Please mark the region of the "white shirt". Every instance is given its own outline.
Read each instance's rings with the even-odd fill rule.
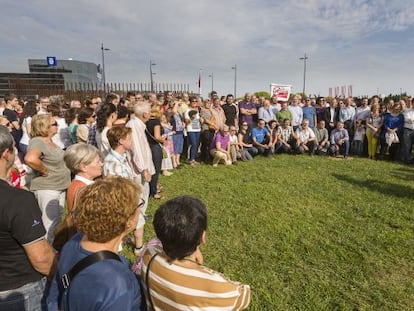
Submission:
[[[195,117],[194,115],[192,120],[190,117],[188,113],[194,109],[187,109],[184,115],[184,118],[192,121],[186,126],[187,133],[188,132],[201,132],[201,129],[200,116],[198,112],[196,112]]]
[[[58,125],[58,130],[56,134],[52,137],[52,141],[58,146],[62,149],[64,149],[71,145],[72,143],[70,136],[69,129],[64,118],[56,118],[56,121]]]
[[[20,144],[26,145],[30,144],[29,143],[30,138],[27,132],[27,126],[30,126],[32,117],[29,116],[25,118],[22,123],[22,137],[20,141]]]
[[[307,128],[306,130],[302,128],[298,128],[296,131],[296,134],[301,142],[304,142],[310,139],[315,137],[315,135],[312,129],[311,128]]]
[[[289,107],[288,105],[288,110],[291,112],[292,116],[292,126],[298,126],[302,123],[303,119],[303,111],[301,107],[297,105],[290,105]]]
[[[414,130],[414,110],[410,108],[404,110],[403,114],[404,116],[404,128],[405,128],[409,129]]]
[[[86,185],[88,185],[86,186],[90,185],[94,183],[94,180],[91,180],[79,175],[75,175],[74,180],[78,180],[82,182]]]
[[[132,128],[132,148],[130,154],[130,161],[131,167],[133,171],[136,176],[141,175],[143,171],[147,169],[151,175],[155,174],[155,168],[153,163],[151,150],[145,133],[146,125],[138,118],[132,116],[130,120],[127,122],[126,127]]]

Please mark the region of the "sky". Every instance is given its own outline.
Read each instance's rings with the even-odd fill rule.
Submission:
[[[101,43],[111,51],[105,52],[106,82],[149,83],[150,79],[149,69],[150,59],[156,64],[153,68],[155,83],[184,83],[190,85],[190,90],[198,91],[198,76],[201,71],[202,95],[206,95],[211,89],[212,75],[215,89],[220,96],[234,92],[234,71],[232,66],[237,65],[237,97],[247,92],[268,91],[270,83],[290,84],[294,93],[303,90],[304,61],[299,59],[306,53],[306,94],[328,95],[329,88],[352,85],[353,96],[397,93],[404,92],[414,95],[414,85],[411,78],[414,58],[414,1],[400,0],[387,1],[383,0],[368,1],[358,0],[298,0],[294,1],[260,0],[211,0],[207,1],[163,0],[144,1],[130,0],[78,0],[62,1],[40,0],[23,1],[17,0],[0,0],[2,15],[0,22],[0,72],[28,72],[27,59],[55,56],[59,59],[71,59],[101,64]]]

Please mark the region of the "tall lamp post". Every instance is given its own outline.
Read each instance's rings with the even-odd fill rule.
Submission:
[[[211,92],[213,92],[214,88],[214,74],[212,73],[208,76],[211,77]]]
[[[299,59],[304,61],[304,68],[303,83],[303,96],[305,96],[305,92],[306,78],[306,63],[308,58],[305,52],[304,57],[299,58]]]
[[[151,92],[154,92],[154,82],[153,75],[157,74],[154,71],[153,73],[152,66],[156,65],[157,64],[152,62],[154,61],[150,60],[150,82]]]
[[[102,60],[102,73],[103,89],[105,93],[106,91],[106,79],[105,68],[104,53],[105,51],[109,51],[110,50],[109,48],[105,48],[103,43],[101,44]]]
[[[234,70],[234,98],[236,101],[237,95],[236,96],[237,83],[237,66],[236,64],[232,67],[230,68]]]

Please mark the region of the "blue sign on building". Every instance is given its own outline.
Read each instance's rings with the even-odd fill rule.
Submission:
[[[57,62],[56,57],[51,56],[47,56],[46,59],[48,67],[49,66],[56,66],[57,64]]]

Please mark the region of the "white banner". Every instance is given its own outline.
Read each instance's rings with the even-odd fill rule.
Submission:
[[[292,87],[291,85],[287,85],[277,84],[272,83],[271,85],[270,83],[270,93],[271,97],[276,96],[278,101],[288,101],[291,93]]]

